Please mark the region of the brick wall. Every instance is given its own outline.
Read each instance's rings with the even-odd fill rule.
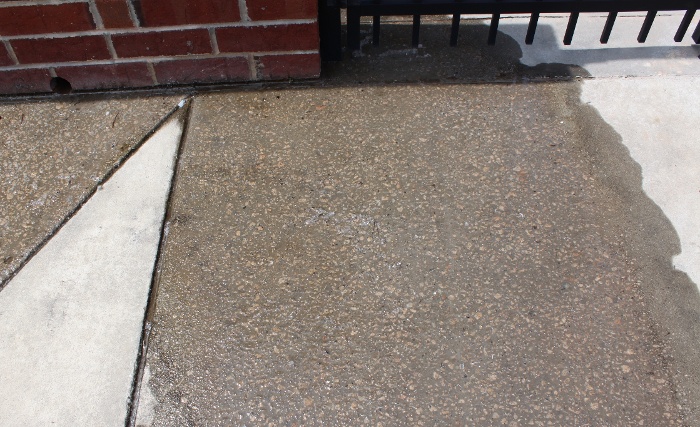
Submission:
[[[0,0],[0,93],[13,94],[51,91],[50,81],[55,77],[65,79],[74,90],[129,88],[176,84],[271,80],[318,77],[320,70],[317,0]]]

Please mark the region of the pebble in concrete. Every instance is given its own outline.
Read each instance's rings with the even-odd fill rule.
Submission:
[[[148,140],[8,284],[0,295],[0,388],[3,398],[0,402],[0,426],[114,426],[124,424],[141,333],[141,327],[160,235],[160,230],[182,126],[176,116]]]

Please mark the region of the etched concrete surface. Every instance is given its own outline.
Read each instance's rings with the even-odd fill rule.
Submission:
[[[28,256],[81,201],[93,191],[99,180],[153,128],[179,101],[180,97],[167,96],[106,98],[93,96],[50,101],[21,102],[0,105],[0,288]]]
[[[0,402],[0,426],[124,426],[145,310],[174,160],[181,133],[180,117],[175,117],[153,136],[117,171],[4,288],[0,295],[0,391],[4,397]]]
[[[640,184],[641,175],[612,130],[581,101],[578,83],[553,84],[397,86],[271,91],[200,96],[194,101],[191,125],[181,160],[147,363],[148,380],[141,386],[140,425],[591,425],[682,425],[690,409],[678,399],[678,384],[664,336],[650,313],[634,246],[628,246],[627,229],[635,224],[623,186],[611,186],[608,171],[590,155],[591,147],[606,146],[628,182]],[[657,237],[650,250],[669,263],[677,236],[656,205],[644,197],[635,199]],[[585,129],[609,129],[593,142]]]

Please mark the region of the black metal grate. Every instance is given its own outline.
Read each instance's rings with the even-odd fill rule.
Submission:
[[[682,41],[700,4],[700,0],[343,0],[320,0],[321,55],[327,60],[338,60],[342,58],[340,8],[347,8],[347,46],[350,51],[360,50],[360,20],[362,16],[373,16],[373,44],[378,45],[380,38],[381,17],[392,15],[413,15],[412,46],[419,46],[421,15],[453,15],[450,39],[450,46],[457,46],[461,15],[478,14],[488,14],[492,15],[487,43],[491,45],[495,44],[500,17],[504,14],[531,14],[525,42],[532,45],[541,13],[566,13],[570,15],[564,39],[565,46],[571,44],[580,13],[595,12],[609,14],[601,36],[600,43],[608,43],[618,12],[647,12],[637,39],[641,44],[645,42],[658,11],[686,10],[685,14],[674,37],[675,42]],[[696,44],[700,44],[700,22],[691,37]]]

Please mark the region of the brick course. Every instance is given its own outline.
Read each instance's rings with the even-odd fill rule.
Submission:
[[[133,57],[166,56],[172,56],[194,54],[203,54],[212,53],[211,43],[209,33],[206,29],[196,29],[194,30],[172,31],[141,33],[135,33],[112,36],[112,41],[117,55],[122,58]]]
[[[317,20],[317,0],[49,0],[0,0],[0,94],[15,94],[50,91],[51,76],[59,76],[69,81],[75,90],[93,90],[143,87],[159,85],[213,83],[317,77],[320,73],[319,40]]]
[[[283,80],[287,79],[317,77],[320,75],[320,56],[311,54],[309,55],[273,55],[260,57],[256,58],[256,65],[259,76],[267,80]]]
[[[112,64],[100,65],[61,67],[55,69],[57,75],[71,82],[73,89],[79,90],[92,89],[104,89],[138,87],[143,87],[153,85],[153,79],[146,63],[126,63],[122,64]]]
[[[131,17],[127,3],[127,0],[96,0],[96,5],[103,22],[105,28],[126,28],[133,27],[134,24]]]
[[[207,83],[212,83],[232,81],[245,81],[251,79],[248,61],[244,58],[211,58],[209,59],[165,61],[154,64],[156,75],[159,83],[164,84]]]
[[[295,19],[314,19],[317,15],[317,3],[304,0],[247,0],[247,6],[248,14],[253,21],[260,20]]]
[[[46,92],[50,91],[49,83],[51,78],[48,70],[44,69],[28,69],[26,70],[9,70],[0,72],[0,90],[2,93],[13,94],[37,92]]]
[[[24,39],[13,40],[10,42],[15,52],[17,58],[21,64],[61,62],[98,60],[109,59],[110,55],[108,49],[105,39],[101,36],[81,36],[75,37]]]
[[[8,52],[4,44],[0,43],[0,66],[5,66],[14,64],[14,62],[10,57]]]
[[[225,22],[236,22],[240,20],[240,16],[238,2],[234,0],[141,0],[137,4],[140,8],[144,26],[158,26],[192,24],[222,23]]]
[[[94,22],[89,10],[87,3],[68,3],[56,5],[46,5],[7,7],[0,8],[0,35],[4,36],[69,32],[89,30],[95,28]]]
[[[296,25],[281,25],[242,27],[221,28],[216,30],[219,48],[221,52],[269,52],[295,50],[313,50],[318,48],[318,28],[316,24],[298,24]]]

